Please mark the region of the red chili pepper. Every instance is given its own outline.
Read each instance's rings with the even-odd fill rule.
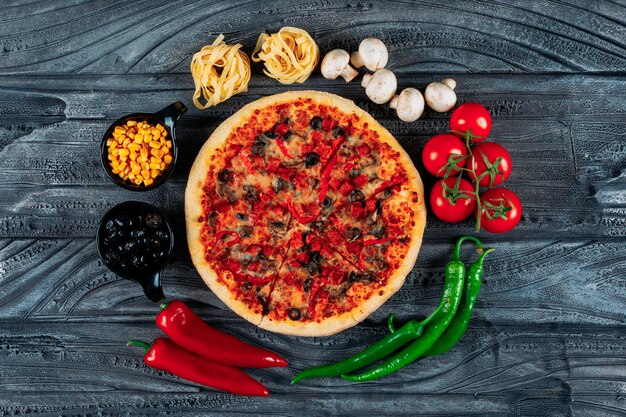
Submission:
[[[326,195],[328,188],[329,183],[333,168],[335,167],[336,161],[336,154],[331,157],[331,158],[326,166],[323,171],[320,183],[320,190],[318,196],[318,203],[322,204],[321,203],[324,199]]]
[[[159,328],[166,333],[168,337],[180,346],[205,358],[228,365],[246,368],[264,368],[289,365],[285,359],[271,351],[248,344],[227,333],[221,331],[211,326],[198,317],[186,304],[178,300],[169,303],[156,317],[156,323]]]
[[[171,373],[181,378],[207,386],[235,394],[244,395],[261,396],[265,397],[269,395],[269,390],[240,369],[210,360],[188,350],[165,338],[157,338],[150,344],[142,341],[134,340],[129,341],[128,345],[142,346],[146,352],[144,356],[144,362],[151,367]]]
[[[317,213],[313,215],[306,216],[299,213],[297,211],[293,201],[290,196],[286,198],[287,207],[295,219],[302,224],[306,224],[311,222],[317,219]]]
[[[352,216],[356,219],[362,219],[366,217],[367,213],[364,208],[361,202],[355,202],[351,204],[350,208],[350,212]]]
[[[290,159],[292,159],[292,157],[285,145],[283,139],[278,138],[278,139],[275,140],[278,147],[283,154]]]
[[[266,276],[255,276],[248,274],[243,274],[238,272],[233,274],[235,279],[240,282],[249,282],[254,285],[258,286],[262,286],[266,284],[276,278],[277,274],[273,274]]]
[[[395,175],[391,180],[385,181],[378,187],[375,189],[373,194],[374,196],[381,192],[382,191],[390,187],[403,183],[405,180],[404,176],[399,175]]]
[[[227,247],[231,247],[238,243],[243,239],[241,237],[237,232],[225,230],[217,233],[215,241],[213,245],[214,246],[216,246],[219,241],[225,236],[229,236],[233,238],[232,239],[225,243]]]
[[[392,241],[396,239],[395,237],[386,237],[388,238],[376,239],[372,239],[363,241],[363,246],[370,246],[384,243]]]
[[[348,195],[354,188],[349,182],[345,182],[339,187],[338,192],[341,193],[343,195]]]
[[[279,123],[276,127],[275,126],[274,133],[281,137],[285,135],[289,130],[289,125],[286,123]]]

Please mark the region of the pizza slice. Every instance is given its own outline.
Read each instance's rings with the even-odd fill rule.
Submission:
[[[360,301],[363,292],[349,291],[357,280],[364,280],[367,275],[353,266],[316,236],[304,228],[300,228],[293,233],[289,241],[289,254],[282,266],[271,292],[265,315],[260,325],[264,329],[291,334],[298,334],[305,328],[320,334],[330,334],[354,324],[353,310],[358,309],[356,299]]]

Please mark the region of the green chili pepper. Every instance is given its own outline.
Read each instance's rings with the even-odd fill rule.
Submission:
[[[484,251],[477,261],[471,264],[468,270],[467,277],[462,299],[457,313],[448,327],[443,334],[437,341],[424,355],[431,356],[441,354],[446,352],[450,349],[458,342],[465,332],[468,326],[471,316],[481,285],[481,279],[484,271],[483,266],[483,262],[487,254],[495,250],[491,248]]]
[[[445,266],[445,279],[443,300],[445,300],[442,310],[438,312],[437,316],[419,339],[412,342],[409,346],[380,365],[362,373],[349,375],[342,374],[341,377],[346,380],[361,382],[376,379],[394,372],[403,367],[410,364],[416,360],[432,347],[451,322],[458,308],[461,299],[466,272],[466,268],[460,258],[460,248],[463,240],[471,240],[477,243],[479,249],[483,247],[479,240],[471,236],[463,236],[457,242],[450,260]]]
[[[391,354],[407,343],[420,337],[425,326],[434,321],[438,320],[443,311],[449,308],[449,300],[452,295],[453,281],[460,279],[462,288],[465,268],[460,259],[460,247],[465,240],[470,240],[474,242],[481,248],[482,244],[478,239],[471,236],[462,236],[457,242],[450,261],[446,266],[446,282],[443,295],[437,309],[421,322],[412,319],[396,331],[393,325],[394,313],[388,318],[389,335],[355,355],[339,362],[307,369],[298,374],[291,383],[294,384],[303,379],[323,377],[338,376],[364,367]],[[457,263],[452,267],[452,262],[457,262],[462,266],[459,270]]]

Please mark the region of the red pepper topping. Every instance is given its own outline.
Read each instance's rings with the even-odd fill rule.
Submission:
[[[274,132],[277,135],[282,137],[283,136],[289,131],[289,126],[288,124],[283,122],[284,123],[280,123],[275,127]]]
[[[280,356],[268,350],[248,344],[234,337],[211,326],[198,317],[186,304],[179,300],[175,300],[168,304],[156,317],[156,324],[173,341],[180,346],[205,358],[217,361],[223,364],[246,368],[264,368],[278,366],[287,366],[287,361]]]
[[[338,192],[341,193],[343,195],[348,195],[354,188],[349,182],[345,182],[339,187]]]
[[[380,244],[388,242],[395,240],[395,237],[386,237],[388,238],[376,239],[372,239],[363,241],[363,246],[371,246]]]
[[[285,145],[283,139],[278,138],[277,140],[276,138],[276,143],[277,145],[280,150],[287,158],[292,159],[292,157]]]
[[[169,372],[184,379],[234,394],[258,396],[269,396],[269,390],[238,368],[214,361],[201,356],[180,346],[173,341],[165,338],[157,338],[150,344],[141,341],[131,340],[128,345],[142,346],[145,350],[144,361],[149,367]],[[214,340],[202,338],[209,341],[205,346],[222,346]],[[202,333],[197,335],[202,337]],[[237,341],[244,345],[242,341]]]
[[[249,282],[254,285],[258,286],[262,286],[277,278],[277,274],[273,274],[264,276],[256,276],[248,274],[235,273],[234,276],[236,281],[241,282]]]
[[[376,207],[376,199],[372,198],[366,201],[366,210],[367,212],[371,212],[375,211]]]
[[[225,243],[227,247],[231,247],[238,243],[243,239],[241,237],[237,232],[225,230],[217,233],[216,238],[213,244],[213,246],[217,246],[218,242],[224,237],[229,236],[233,238]]]
[[[341,180],[340,180],[336,178],[331,178],[329,181],[329,187],[330,185],[333,189],[338,190],[342,184]]]
[[[331,175],[336,163],[336,153],[331,158],[326,166],[323,171],[320,183],[320,190],[318,196],[318,203],[322,204],[321,203],[324,199],[326,195]]]
[[[306,224],[311,222],[317,219],[317,213],[313,215],[308,215],[308,216],[300,214],[296,209],[296,208],[293,201],[289,195],[286,199],[287,207],[291,213],[294,218],[296,218],[296,220],[302,224]]]
[[[346,249],[347,249],[349,253],[353,254],[357,254],[361,252],[362,247],[359,243],[355,242],[351,242],[346,245]]]
[[[301,145],[300,150],[302,155],[305,155],[314,151],[315,149],[316,148],[312,145],[308,144],[304,145]]]
[[[355,202],[351,204],[350,208],[350,212],[352,216],[356,219],[362,219],[366,217],[367,213],[364,208],[361,202]]]
[[[267,168],[266,168],[268,172],[273,173],[277,172],[278,169],[280,165],[280,161],[279,160],[275,158],[270,158],[272,159],[268,159]]]
[[[369,181],[366,175],[362,174],[357,177],[353,179],[354,184],[359,188],[363,187],[363,186],[369,182]]]
[[[357,150],[360,156],[362,157],[367,155],[371,152],[371,148],[366,144],[362,144],[357,147]]]
[[[322,123],[322,129],[327,132],[331,130],[333,126],[333,122],[332,119],[328,118],[325,118]]]

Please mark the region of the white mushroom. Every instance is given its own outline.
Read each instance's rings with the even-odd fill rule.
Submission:
[[[426,103],[436,112],[446,112],[452,109],[456,103],[457,99],[454,89],[456,86],[455,80],[451,79],[445,79],[441,82],[434,82],[429,84],[426,88],[424,95]]]
[[[374,103],[383,104],[387,102],[395,95],[397,87],[397,81],[395,75],[390,71],[386,69],[381,69],[372,74],[365,74],[362,81],[361,85],[366,88],[366,94]]]
[[[347,51],[340,49],[334,49],[327,53],[321,63],[321,72],[324,78],[333,80],[341,76],[348,82],[355,78],[359,73],[349,65],[350,56]]]
[[[420,118],[424,109],[424,99],[420,91],[414,88],[406,88],[398,95],[394,96],[389,104],[390,108],[395,109],[400,120],[407,122],[413,122]]]
[[[366,38],[361,41],[358,52],[352,52],[350,61],[355,68],[360,68],[364,66],[371,71],[376,71],[386,66],[388,59],[388,52],[384,43],[378,39],[374,38]]]

